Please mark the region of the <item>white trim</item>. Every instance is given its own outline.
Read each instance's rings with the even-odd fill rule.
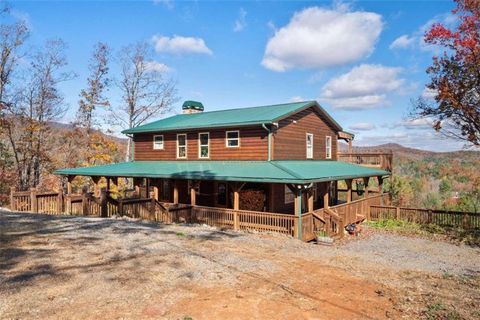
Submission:
[[[313,159],[314,155],[314,134],[310,133],[306,133],[306,158],[309,159]],[[311,144],[309,147],[309,137],[311,137]]]
[[[199,132],[198,135],[198,158],[203,159],[209,159],[210,157],[210,137],[209,132]],[[207,145],[203,145],[203,146],[207,146],[208,153],[207,157],[202,157],[201,154],[201,146],[202,148],[201,139],[200,137],[203,133],[203,135],[205,134],[208,136],[207,141]]]
[[[153,149],[156,150],[164,150],[164,136],[162,135],[153,135]],[[161,137],[162,143],[161,142],[161,147],[157,147],[156,144],[156,139],[157,137]]]
[[[188,145],[187,134],[185,133],[181,133],[183,134],[177,134],[176,137],[176,144],[177,146],[176,151],[177,159],[186,159],[188,156]],[[179,157],[179,146],[179,136],[185,136],[185,157]]]
[[[235,148],[240,147],[240,130],[229,130],[231,131],[226,131],[225,136],[225,144],[227,148]],[[237,132],[238,136],[238,138],[236,139],[232,138],[228,138],[228,133],[232,133],[230,132]],[[228,143],[229,140],[238,140],[238,145],[236,146],[229,146]]]
[[[327,159],[332,159],[332,137],[330,136],[326,136],[325,144],[326,142],[325,157]]]

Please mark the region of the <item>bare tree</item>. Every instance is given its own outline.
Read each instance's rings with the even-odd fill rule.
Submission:
[[[12,79],[15,69],[18,65],[19,60],[25,55],[21,50],[29,34],[29,31],[25,21],[18,21],[10,24],[6,23],[0,25],[0,101],[9,103],[7,95],[8,91],[8,86],[12,84],[13,79]],[[0,11],[0,16],[2,16],[9,13],[9,7],[3,7]]]
[[[65,49],[65,43],[59,39],[47,41],[46,46],[32,56],[25,87],[21,92],[21,98],[14,104],[8,104],[9,117],[3,125],[10,144],[19,180],[17,185],[22,189],[38,186],[42,171],[49,162],[48,142],[49,136],[49,123],[61,117],[65,110],[64,98],[57,88],[59,84],[75,77],[72,73],[62,71],[67,63],[64,53]]]
[[[150,47],[146,42],[141,42],[134,45],[123,48],[119,54],[120,78],[115,82],[122,93],[122,105],[117,109],[110,108],[114,124],[122,126],[124,128],[132,128],[142,124],[149,119],[158,117],[170,110],[172,105],[178,100],[177,96],[176,83],[171,79],[165,79],[161,64],[152,60]],[[131,138],[129,138],[126,153],[126,161],[131,160]]]
[[[86,129],[87,133],[89,134],[94,124],[93,114],[97,106],[101,106],[105,107],[109,106],[109,100],[103,95],[108,88],[110,80],[108,76],[109,69],[108,64],[110,56],[110,50],[106,43],[99,42],[95,46],[90,62],[89,67],[91,74],[87,81],[88,82],[87,89],[82,89],[80,93],[79,108],[77,114],[77,122]]]

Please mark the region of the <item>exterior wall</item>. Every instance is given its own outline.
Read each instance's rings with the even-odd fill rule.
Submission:
[[[241,128],[221,129],[210,130],[206,129],[192,131],[148,133],[134,135],[134,159],[138,161],[144,160],[201,160],[205,161],[212,160],[267,160],[268,152],[268,144],[267,133],[262,127],[245,127]],[[209,132],[210,136],[210,159],[205,159],[199,158],[198,151],[198,132]],[[183,159],[178,159],[177,156],[176,134],[187,133],[187,158]],[[240,147],[235,147],[227,148],[225,136],[228,130],[240,130]],[[164,135],[164,150],[153,150],[153,136],[158,134]]]
[[[332,156],[331,160],[337,160],[337,133],[333,128],[329,126],[327,121],[313,108],[310,108],[293,115],[279,122],[279,126],[274,134],[272,160],[311,160],[306,158],[306,134],[311,132],[314,136],[313,141],[313,160],[325,160],[325,136],[332,136]]]

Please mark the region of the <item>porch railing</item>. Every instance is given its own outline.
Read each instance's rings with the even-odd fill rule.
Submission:
[[[388,171],[392,171],[393,152],[353,152],[351,153],[338,153],[337,157],[338,161],[342,161],[360,165],[369,167],[373,167],[382,169]]]

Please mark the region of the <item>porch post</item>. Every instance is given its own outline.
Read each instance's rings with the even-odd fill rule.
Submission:
[[[324,208],[328,208],[329,206],[329,184],[330,183],[326,182],[325,181],[326,187],[324,191],[323,200],[324,204]]]
[[[110,191],[110,186],[111,188],[110,184],[111,180],[110,182],[110,177],[106,177],[107,183],[106,190],[108,194]]]
[[[146,193],[145,191],[146,195],[146,198],[150,198],[150,191],[149,193],[150,185],[150,178],[145,178],[145,183]]]
[[[345,180],[347,187],[347,191],[346,202],[348,203],[352,201],[352,187],[353,179],[347,179]]]
[[[295,194],[295,200],[294,204],[295,209],[295,213],[297,217],[297,235],[298,239],[302,240],[302,191],[297,188],[296,187]]]
[[[60,213],[58,214],[63,213],[63,194],[62,179],[60,179],[59,184],[59,190],[57,198],[57,212]]]
[[[383,177],[381,176],[377,176],[379,191],[378,189],[380,196],[381,194],[380,200],[380,204],[383,205],[384,205],[383,192]]]
[[[196,204],[196,189],[195,187],[196,181],[192,180],[190,180],[190,194],[191,198],[190,201],[192,206],[195,206]]]
[[[101,217],[108,217],[108,208],[107,203],[108,189],[106,188],[101,188],[100,193],[100,201],[101,211],[100,213]],[[107,181],[109,181],[109,178],[107,178]]]
[[[13,212],[14,211],[16,210],[15,205],[14,192],[15,194],[16,188],[14,187],[10,187],[10,208]]]
[[[308,212],[313,212],[314,210],[314,192],[313,185],[308,191]]]
[[[72,187],[71,183],[75,176],[73,176],[69,175],[68,177],[67,175],[67,194],[69,194],[69,196],[72,192]]]
[[[369,191],[368,186],[370,178],[371,177],[365,177],[363,178],[364,184],[364,190],[365,190],[364,194],[364,198],[368,198],[369,195],[368,192]]]
[[[174,204],[178,204],[179,203],[178,186],[177,180],[173,180],[173,202]]]
[[[158,201],[159,199],[159,190],[158,186],[159,184],[159,180],[157,179],[154,180],[153,189],[154,199]]]

